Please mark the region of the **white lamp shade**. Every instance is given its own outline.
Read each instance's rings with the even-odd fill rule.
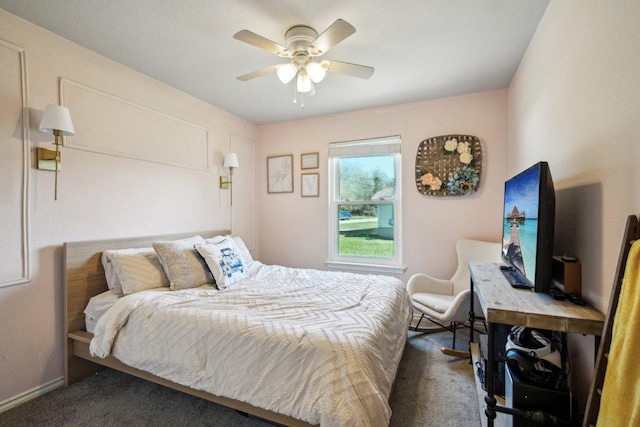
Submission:
[[[50,104],[45,107],[43,116],[39,127],[40,131],[48,133],[53,133],[54,130],[58,130],[62,132],[62,134],[68,136],[75,135],[75,132],[69,111],[66,107],[54,104]]]
[[[277,74],[279,79],[282,83],[286,84],[292,80],[295,76],[298,71],[296,66],[293,63],[281,64],[277,69]]]
[[[324,78],[326,74],[325,70],[321,64],[316,62],[309,62],[306,67],[306,72],[310,79],[315,83],[320,83]]]
[[[299,73],[298,76],[296,84],[296,87],[299,93],[306,93],[311,91],[313,86],[313,84],[310,78],[305,74]]]
[[[237,155],[236,153],[229,153],[225,155],[223,167],[226,168],[239,168],[239,164],[238,160]]]

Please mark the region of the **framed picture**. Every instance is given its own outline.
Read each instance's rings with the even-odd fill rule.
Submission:
[[[301,154],[301,169],[317,169],[319,166],[319,154],[320,153],[317,152],[313,153],[305,153]]]
[[[301,178],[301,193],[302,197],[319,197],[319,173],[303,173]]]
[[[292,174],[293,170],[293,155],[284,155],[280,156],[267,157],[267,177],[268,193],[293,193],[293,178]]]

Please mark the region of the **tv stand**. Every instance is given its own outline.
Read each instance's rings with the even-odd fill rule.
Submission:
[[[476,359],[478,347],[474,340],[475,309],[482,313],[487,323],[488,357],[485,375],[487,392],[484,400],[480,400],[482,393],[478,392],[481,411],[485,404],[486,426],[493,427],[498,412],[501,416],[498,420],[507,414],[518,415],[518,410],[499,405],[495,395],[494,374],[495,359],[494,355],[495,325],[500,324],[523,326],[568,333],[575,333],[600,336],[604,326],[604,314],[589,306],[578,306],[568,301],[555,300],[546,293],[537,293],[522,289],[513,288],[502,273],[498,263],[469,263],[471,282],[470,331],[470,351]],[[478,297],[480,307],[474,307],[474,294]],[[476,383],[480,382],[476,376]]]

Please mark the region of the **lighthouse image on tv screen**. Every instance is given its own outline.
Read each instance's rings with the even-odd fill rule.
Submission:
[[[503,235],[503,259],[520,273],[522,277],[526,277],[531,284],[535,283],[536,256],[538,229],[538,218],[540,197],[540,166],[532,167],[511,179],[505,183]]]

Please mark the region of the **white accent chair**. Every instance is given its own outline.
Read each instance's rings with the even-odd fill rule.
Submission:
[[[458,260],[457,269],[451,280],[442,280],[423,274],[414,274],[407,283],[407,289],[412,301],[413,308],[422,314],[416,326],[411,330],[419,330],[420,323],[425,318],[445,329],[450,330],[453,334],[453,351],[443,347],[442,351],[447,354],[462,356],[462,352],[455,350],[455,338],[457,326],[469,320],[470,304],[470,275],[468,266],[469,262],[501,262],[501,243],[495,243],[466,239],[456,241],[456,249]],[[479,307],[477,298],[474,302],[474,307]]]

